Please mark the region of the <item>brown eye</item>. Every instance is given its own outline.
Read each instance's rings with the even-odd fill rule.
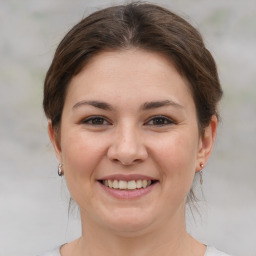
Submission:
[[[96,126],[99,125],[108,125],[110,124],[104,117],[98,116],[94,116],[96,117],[91,117],[87,118],[82,121],[83,124],[96,125]]]
[[[162,116],[157,116],[152,118],[145,124],[149,125],[158,126],[162,126],[166,125],[175,124],[173,123],[175,122],[170,119],[166,117]]]

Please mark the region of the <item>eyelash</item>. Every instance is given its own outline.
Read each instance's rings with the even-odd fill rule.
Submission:
[[[154,116],[149,119],[145,124],[147,124],[151,126],[157,126],[159,127],[169,125],[175,124],[175,122],[171,119],[165,116],[161,116],[162,115],[158,116]],[[160,121],[160,125],[159,123],[154,124],[154,120],[155,122],[159,122],[161,119],[162,123]],[[153,122],[152,124],[148,124],[151,122]]]
[[[87,118],[82,120],[81,122],[82,124],[86,124],[98,126],[103,125],[111,125],[111,123],[103,116],[91,116]],[[104,122],[102,123],[98,123],[96,122],[100,120]],[[92,123],[95,122],[97,123]],[[105,124],[103,123],[106,122]]]
[[[165,116],[161,116],[161,115],[159,116],[155,116],[151,117],[148,121],[144,123],[144,125],[157,126],[159,127],[169,125],[175,124],[175,121]],[[107,125],[111,125],[111,123],[103,116],[90,116],[89,118],[83,119],[81,123],[83,124],[87,124],[95,126]],[[99,122],[100,120],[100,124]]]

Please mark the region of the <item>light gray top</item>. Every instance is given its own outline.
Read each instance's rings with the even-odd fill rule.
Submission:
[[[231,256],[227,254],[222,252],[211,246],[207,246],[207,248],[204,256]],[[61,256],[60,251],[60,247],[58,247],[53,250],[40,255],[38,256]]]

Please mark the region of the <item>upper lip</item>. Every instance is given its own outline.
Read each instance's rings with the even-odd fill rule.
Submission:
[[[99,179],[97,180],[122,180],[126,181],[137,180],[156,180],[158,179],[149,176],[138,174],[128,174],[130,175],[126,174],[127,175],[123,174],[112,174],[114,175],[110,175],[102,177]]]

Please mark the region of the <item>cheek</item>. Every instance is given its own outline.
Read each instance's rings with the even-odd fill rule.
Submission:
[[[197,143],[196,136],[187,136],[191,133],[176,133],[156,143],[157,145],[153,153],[156,162],[163,173],[163,178],[164,182],[168,183],[168,187],[174,187],[178,190],[176,191],[184,189],[185,193],[188,189],[189,190],[194,178],[196,161],[197,157]]]
[[[176,167],[187,165],[185,164],[190,164],[196,160],[197,150],[197,141],[191,136],[186,136],[186,134],[174,134],[174,135],[164,138],[161,142],[157,142],[158,146],[156,147],[155,148],[154,152],[157,153],[158,157],[162,159],[161,162],[170,163],[175,164]]]
[[[95,171],[98,165],[104,156],[105,152],[103,143],[99,143],[100,140],[95,136],[90,136],[83,132],[69,132],[69,134],[63,132],[63,138],[66,138],[62,142],[62,153],[64,170],[65,174],[65,178],[71,194],[72,194],[73,198],[77,199],[77,196],[82,190],[91,186],[95,180]]]
[[[61,147],[62,145],[62,151],[63,161],[67,164],[73,165],[72,171],[77,172],[81,172],[83,173],[89,171],[91,165],[94,165],[98,158],[101,156],[104,145],[100,143],[96,136],[91,136],[83,132],[79,132],[73,131],[75,132],[69,132],[69,134],[63,134],[63,138],[66,138],[62,142]]]

